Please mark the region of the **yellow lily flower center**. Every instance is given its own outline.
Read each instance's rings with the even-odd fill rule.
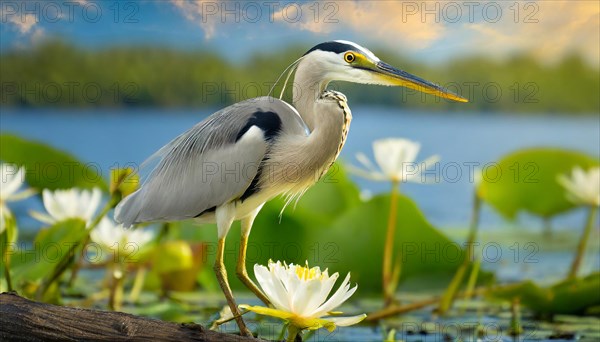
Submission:
[[[316,271],[318,271],[318,267],[309,268],[308,264],[307,262],[306,266],[296,266],[295,272],[299,279],[305,281],[311,280],[317,278],[317,274],[319,274],[318,280],[322,280],[325,274]]]

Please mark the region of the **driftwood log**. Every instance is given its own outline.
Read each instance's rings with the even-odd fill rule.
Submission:
[[[125,313],[73,308],[35,302],[21,297],[14,293],[0,293],[0,341],[149,341],[231,341],[241,342],[258,340],[250,338],[208,330],[200,325],[192,323],[186,324],[180,324],[141,317]]]

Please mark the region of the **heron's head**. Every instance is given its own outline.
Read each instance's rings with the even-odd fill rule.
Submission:
[[[313,72],[321,74],[328,81],[345,81],[366,84],[374,84],[390,86],[401,86],[460,102],[468,102],[468,100],[451,92],[444,88],[407,72],[396,68],[382,61],[367,49],[349,41],[338,40],[322,43],[317,45],[306,52],[303,58],[312,61],[310,68]]]

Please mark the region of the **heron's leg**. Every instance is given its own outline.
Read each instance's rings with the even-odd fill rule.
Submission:
[[[260,207],[247,217],[241,220],[241,238],[238,261],[237,262],[236,273],[241,282],[259,298],[265,305],[270,306],[271,304],[267,297],[248,276],[246,265],[246,257],[248,238],[255,218],[262,207],[262,204]]]
[[[217,208],[217,222],[219,234],[214,270],[219,284],[225,296],[227,302],[236,321],[242,336],[253,336],[252,334],[245,324],[235,301],[230,287],[228,281],[226,269],[223,261],[225,242],[225,237],[233,221],[233,215],[227,215],[227,208]]]

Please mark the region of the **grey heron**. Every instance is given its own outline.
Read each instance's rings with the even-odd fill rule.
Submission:
[[[294,70],[293,105],[276,98],[267,96],[242,101],[218,111],[176,138],[156,152],[154,156],[160,160],[149,176],[137,191],[122,200],[115,210],[115,220],[126,226],[145,222],[195,219],[200,222],[216,223],[218,228],[218,242],[214,267],[217,278],[242,335],[251,335],[243,321],[232,294],[223,262],[223,253],[227,234],[234,220],[241,220],[241,242],[236,270],[237,276],[255,295],[269,306],[269,300],[248,276],[245,263],[247,242],[255,218],[265,203],[278,195],[299,196],[318,180],[335,161],[345,143],[352,117],[344,94],[327,89],[329,82],[337,81],[407,87],[456,101],[467,102],[467,100],[437,85],[386,64],[367,49],[351,42],[338,40],[318,44],[290,65],[284,87]]]

